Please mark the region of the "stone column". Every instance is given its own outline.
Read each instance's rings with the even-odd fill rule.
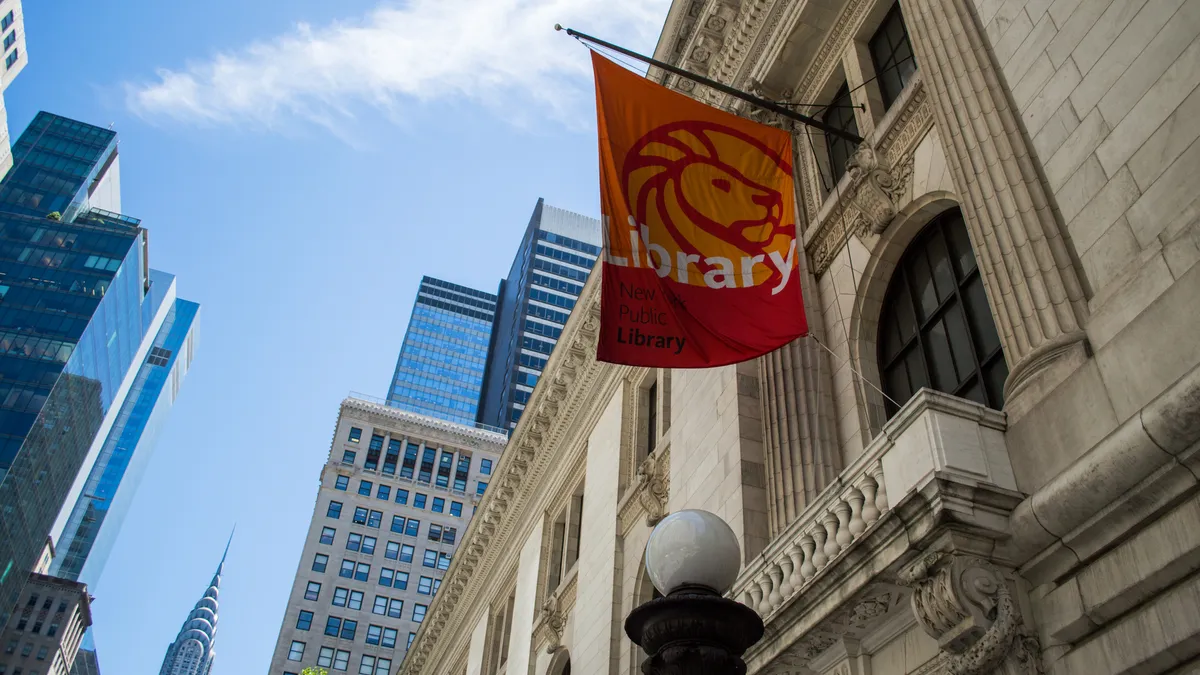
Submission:
[[[832,409],[832,379],[827,355],[813,337],[804,337],[758,359],[762,403],[769,525],[773,536],[785,529],[825,487],[835,480],[842,467],[834,426],[836,422]],[[819,337],[823,334],[816,287],[801,255],[801,271],[811,335]]]
[[[946,153],[1011,371],[1005,386],[1007,411],[1018,417],[1087,358],[1083,325],[1087,316],[1086,302],[1075,261],[1063,234],[1065,229],[1048,202],[1047,195],[984,34],[968,0],[900,0],[915,53],[931,93],[937,128],[946,145]]]
[[[772,536],[784,530],[826,486],[836,479],[842,468],[841,455],[834,426],[837,422],[833,407],[833,383],[828,355],[816,340],[824,340],[825,333],[816,282],[808,268],[808,256],[799,255],[798,266],[810,336],[797,340],[758,359],[768,506],[768,523]],[[795,123],[776,114],[746,105],[742,112],[750,119],[786,130],[793,134],[793,164],[798,165],[802,145],[797,133],[803,133]],[[764,91],[756,82],[751,91],[766,98],[786,99],[787,95]],[[808,222],[801,205],[797,203],[797,224]],[[796,178],[796,194],[806,188]],[[803,241],[798,230],[797,241]]]

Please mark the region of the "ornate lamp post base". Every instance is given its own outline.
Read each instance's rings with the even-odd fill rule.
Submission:
[[[650,655],[641,665],[644,675],[744,675],[747,668],[742,656],[748,648],[760,640],[764,632],[763,622],[753,610],[735,601],[727,599],[704,587],[684,586],[663,597],[652,600],[634,609],[625,620],[625,631],[630,639]]]

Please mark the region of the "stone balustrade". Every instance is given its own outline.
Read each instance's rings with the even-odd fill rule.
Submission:
[[[1016,488],[1004,441],[1005,414],[955,397],[925,389],[918,393],[888,422],[872,442],[805,511],[769,544],[765,551],[740,574],[729,595],[758,612],[766,622],[828,568],[835,564],[906,496],[940,475],[953,475],[957,481],[988,483],[1010,491]]]

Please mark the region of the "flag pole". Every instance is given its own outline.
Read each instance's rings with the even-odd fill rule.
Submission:
[[[569,28],[564,28],[559,24],[555,24],[555,30],[562,31],[577,39],[604,47],[674,74],[691,80],[785,117],[856,144],[862,144],[863,138],[855,134],[831,126],[820,121],[789,109],[774,102],[747,93],[706,77],[692,73],[665,62],[641,54]]]

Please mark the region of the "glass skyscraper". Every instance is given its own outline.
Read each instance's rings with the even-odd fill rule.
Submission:
[[[559,336],[601,251],[601,230],[599,220],[547,205],[539,198],[506,280],[502,284],[478,417],[478,421],[490,426],[510,429],[518,421]]]
[[[149,460],[155,443],[193,359],[199,304],[174,297],[174,276],[151,269],[153,284],[170,289],[162,324],[88,476],[77,499],[59,515],[63,534],[55,536],[56,554],[51,567],[51,575],[85,583],[94,590]]]
[[[420,284],[387,399],[389,406],[458,423],[475,425],[496,308],[496,295],[425,276]]]
[[[120,215],[115,132],[42,112],[38,114],[13,147],[14,166],[0,183],[0,629],[5,625],[30,571],[40,558],[59,512],[90,470],[134,382],[137,371],[151,350],[150,336],[157,334],[168,313],[162,311],[170,289],[157,282],[148,267],[146,233],[138,220]]]

